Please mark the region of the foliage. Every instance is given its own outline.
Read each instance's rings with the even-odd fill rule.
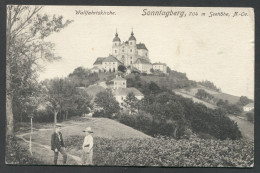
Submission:
[[[98,74],[96,73],[91,73],[88,69],[81,67],[75,68],[73,72],[69,74],[68,78],[75,84],[75,87],[88,87],[89,85],[93,85],[95,83],[99,80]]]
[[[38,164],[45,164],[40,162],[31,156],[28,150],[22,147],[19,143],[21,143],[21,139],[18,138],[13,136],[8,136],[6,143],[5,153],[5,157],[6,163],[11,164],[23,165]]]
[[[223,101],[222,99],[221,99],[216,102],[218,103],[216,103],[218,107],[222,109],[225,113],[231,114],[238,115],[242,113],[242,107],[236,104],[229,104],[228,100]]]
[[[104,113],[104,110],[99,110],[101,111],[95,111],[92,116],[93,117],[105,117],[103,116],[107,114]]]
[[[8,5],[7,8],[6,37],[6,89],[7,97],[6,102],[7,132],[8,136],[13,134],[13,102],[15,99],[17,110],[23,109],[22,104],[24,99],[33,95],[37,91],[36,87],[37,83],[37,71],[42,68],[39,65],[40,60],[49,62],[60,59],[60,57],[54,55],[54,44],[44,39],[53,33],[58,32],[70,24],[72,21],[68,20],[64,21],[62,16],[51,16],[39,14],[39,11],[43,8],[40,6],[12,5]],[[18,112],[14,112],[16,117]]]
[[[140,110],[146,111],[152,115],[156,118],[158,122],[167,122],[173,125],[170,125],[176,129],[182,130],[178,133],[182,134],[186,127],[190,127],[194,132],[199,133],[207,133],[214,137],[222,140],[227,138],[234,139],[238,139],[242,136],[236,124],[232,121],[225,115],[223,111],[210,109],[205,106],[201,104],[195,103],[191,99],[184,98],[169,91],[165,92],[162,92],[158,94],[154,94],[148,95],[143,99],[142,104]],[[163,124],[159,123],[161,127],[168,125],[165,123]],[[165,129],[161,129],[161,133],[165,131]],[[164,119],[166,121],[160,121]],[[178,136],[177,134],[172,136]]]
[[[157,166],[190,167],[248,167],[253,165],[254,159],[254,147],[253,142],[245,140],[227,140],[221,141],[219,140],[201,139],[193,135],[188,140],[186,139],[177,140],[164,137],[160,137],[148,139],[140,139],[136,138],[126,139],[111,139],[96,137],[94,137],[94,149],[93,161],[95,165],[103,166],[107,165],[112,166]],[[83,137],[79,136],[72,136],[66,139],[67,149],[75,152],[72,154],[81,155],[81,146],[83,142]]]
[[[206,80],[204,81],[199,82],[197,83],[205,87],[216,91],[219,92],[221,91],[219,87],[218,89],[215,84],[213,82]]]
[[[119,65],[118,67],[118,71],[120,71],[124,73],[125,73],[127,69],[126,68],[124,65]]]
[[[238,103],[237,104],[241,106],[244,106],[250,103],[253,103],[253,100],[248,98],[245,96],[241,96]]]
[[[247,120],[251,122],[254,122],[254,112],[250,112],[246,113]]]
[[[135,112],[138,108],[139,106],[139,102],[137,98],[135,96],[133,92],[132,92],[127,95],[125,101],[124,99],[125,104],[126,105],[124,105],[126,109],[130,111],[130,113],[131,113]]]
[[[198,90],[195,96],[196,97],[202,100],[206,101],[210,101],[215,98],[214,97],[214,96],[208,93],[204,90],[202,89],[198,89]]]
[[[108,91],[101,92],[96,95],[95,100],[96,101],[94,101],[97,106],[101,107],[104,111],[104,117],[106,117],[111,118],[114,113],[118,113],[120,109],[119,104],[116,100],[111,91],[108,90]]]
[[[89,108],[92,108],[91,102],[91,98],[86,92],[81,90],[77,90],[74,83],[68,79],[64,79],[54,78],[56,79],[46,80],[43,83],[45,87],[45,101],[48,105],[47,109],[49,109],[53,112],[54,116],[54,122],[56,123],[57,116],[58,112],[64,111],[63,118],[63,120],[68,119],[68,112],[72,112],[77,115],[81,115],[89,112]]]

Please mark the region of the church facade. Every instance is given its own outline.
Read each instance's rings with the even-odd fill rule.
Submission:
[[[149,55],[149,51],[144,43],[137,43],[137,41],[134,35],[133,30],[128,40],[122,42],[116,30],[115,36],[112,41],[112,54],[111,54],[107,57],[98,57],[94,63],[93,65],[94,67],[92,71],[97,71],[97,67],[98,68],[100,72],[117,72],[117,68],[119,65],[123,65],[129,69],[133,69],[134,68],[138,70],[142,73],[145,73],[150,74],[153,67],[153,65],[150,61]]]
[[[131,35],[127,41],[121,42],[121,40],[119,37],[117,31],[116,33],[112,43],[112,55],[115,57],[125,65],[126,67],[131,66],[139,59],[143,59],[149,62],[150,62],[149,56],[149,52],[147,48],[144,43],[139,43],[138,45],[135,37],[133,32],[132,30]]]

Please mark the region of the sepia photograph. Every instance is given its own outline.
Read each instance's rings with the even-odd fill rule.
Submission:
[[[215,167],[254,168],[254,110],[255,100],[254,96],[255,52],[255,21],[253,8],[213,7],[108,6],[17,5],[6,5],[6,124],[5,165],[40,165],[113,166],[158,167]]]

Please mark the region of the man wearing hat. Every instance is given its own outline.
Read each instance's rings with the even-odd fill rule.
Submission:
[[[63,158],[63,164],[66,164],[67,158],[67,154],[65,150],[65,146],[63,141],[62,134],[60,131],[62,126],[60,125],[62,124],[56,124],[55,127],[55,132],[52,134],[51,139],[51,150],[55,151],[54,152],[54,164],[57,165],[58,156],[58,152],[60,152],[62,154]]]
[[[82,164],[85,165],[92,165],[93,149],[93,138],[91,134],[92,132],[93,134],[93,132],[90,127],[87,127],[83,132],[87,133],[86,134],[82,147],[83,151],[82,156]]]

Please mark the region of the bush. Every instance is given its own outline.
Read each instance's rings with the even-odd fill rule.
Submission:
[[[247,120],[251,122],[254,122],[254,113],[253,112],[249,112],[247,113],[246,114]]]
[[[99,111],[95,111],[92,116],[93,117],[104,117],[104,115],[105,115],[103,110]]]
[[[207,140],[201,139],[195,136],[191,136],[189,140],[184,139],[178,140],[165,137],[140,139],[136,138],[120,139],[111,139],[96,137],[94,137],[94,148],[93,163],[99,166],[103,166],[107,165],[112,166],[159,166],[190,167],[248,167],[253,165],[254,161],[254,145],[252,141],[242,140],[224,140],[224,141],[208,139]],[[81,146],[83,141],[83,136],[71,136],[73,137],[67,138],[65,142],[69,151],[76,151],[81,150]],[[80,156],[81,152],[77,152],[76,155]]]
[[[6,143],[5,153],[5,157],[6,163],[11,164],[25,165],[36,164],[45,164],[43,163],[42,163],[31,156],[28,150],[20,146],[18,142],[21,142],[21,139],[18,138],[13,136],[8,136]]]
[[[37,112],[33,119],[35,123],[36,122],[53,122],[54,120],[54,114],[49,110],[41,110]]]

